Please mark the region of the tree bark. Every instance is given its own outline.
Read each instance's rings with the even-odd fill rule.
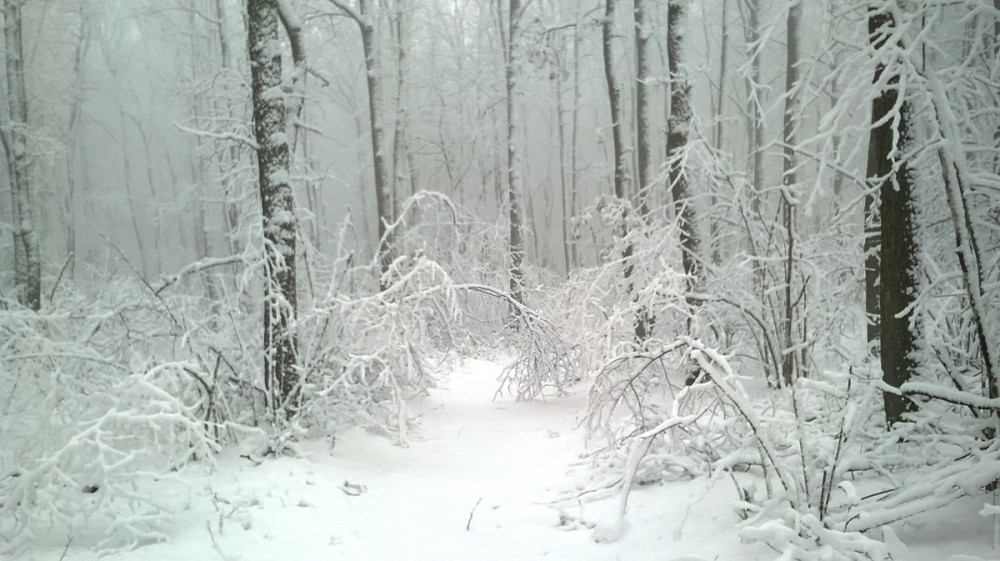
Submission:
[[[668,118],[667,151],[669,165],[668,174],[671,198],[679,228],[683,271],[688,278],[687,285],[689,290],[695,286],[700,273],[697,264],[700,243],[696,228],[696,212],[690,197],[688,182],[681,160],[681,154],[688,141],[690,122],[692,117],[689,99],[690,84],[681,69],[682,43],[683,2],[677,0],[671,0],[668,4],[668,34],[667,38],[668,58],[668,69],[670,80],[670,114]],[[693,305],[694,301],[688,300],[689,305]]]
[[[392,166],[394,179],[393,186],[394,216],[398,216],[404,192],[408,192],[411,197],[417,192],[413,155],[409,147],[408,133],[409,115],[407,94],[408,34],[407,8],[404,0],[396,0],[392,22],[396,43],[396,112],[393,142]]]
[[[360,17],[357,21],[361,31],[367,77],[371,139],[373,155],[374,181],[378,219],[378,229],[379,241],[378,250],[380,269],[383,276],[379,285],[384,289],[388,280],[384,277],[392,261],[392,240],[387,228],[393,220],[390,193],[382,119],[382,84],[374,24],[368,0],[359,0]]]
[[[760,40],[760,11],[759,0],[745,0],[748,14],[747,19],[746,39],[747,49],[750,54],[750,74],[747,80],[748,100],[748,111],[750,115],[749,132],[749,149],[751,156],[751,179],[752,183],[751,204],[751,209],[754,214],[759,213],[760,193],[763,187],[763,154],[762,150],[763,134],[763,104],[764,88],[760,87],[761,78],[759,44]]]
[[[878,62],[872,83],[883,85],[872,103],[872,127],[870,132],[866,175],[870,183],[878,186],[878,197],[873,192],[866,196],[866,231],[878,236],[866,236],[866,311],[869,315],[869,344],[878,345],[884,382],[897,388],[907,381],[916,365],[912,355],[915,339],[910,314],[900,315],[911,305],[916,294],[916,252],[913,221],[914,213],[910,171],[905,161],[894,162],[893,158],[908,140],[910,113],[909,104],[903,101],[895,118],[892,114],[900,100],[899,80],[897,76],[884,77],[885,62]],[[883,53],[896,46],[887,44],[894,25],[890,14],[872,9],[869,13],[869,41],[877,53]],[[886,421],[889,426],[902,419],[903,414],[914,409],[913,401],[903,396],[885,392],[883,396]]]
[[[628,196],[626,190],[625,151],[622,129],[621,91],[614,72],[612,41],[615,16],[616,0],[606,0],[604,19],[602,23],[602,43],[604,68],[611,116],[614,165],[614,194],[621,208],[617,235],[624,240],[628,237]],[[633,284],[634,262],[633,258],[634,248],[630,242],[626,242],[622,253],[623,273],[627,293],[634,303],[636,296],[636,291]],[[640,309],[633,320],[633,328],[636,341],[641,343],[649,337],[650,321],[645,311]]]
[[[393,212],[387,159],[387,147],[385,142],[382,115],[383,101],[381,67],[379,60],[375,21],[371,0],[358,0],[358,8],[356,12],[339,0],[328,0],[355,21],[360,31],[365,62],[369,109],[369,121],[373,159],[374,182],[379,240],[377,250],[377,258],[380,270],[380,288],[385,290],[388,280],[385,275],[392,262],[392,242],[388,227],[393,221]]]
[[[572,214],[568,206],[568,194],[566,156],[566,130],[564,116],[565,111],[564,104],[564,78],[563,65],[564,40],[560,38],[560,52],[555,73],[555,92],[558,146],[560,198],[561,220],[562,252],[565,273],[568,278],[572,270],[570,227]]]
[[[580,24],[574,26],[573,41],[573,90],[572,113],[572,125],[570,145],[570,171],[569,212],[570,216],[576,216],[579,181],[578,156],[579,120],[581,101],[580,70],[581,54],[580,56],[581,40]],[[579,254],[576,243],[572,243],[570,250],[570,261],[574,269],[580,262]],[[579,21],[579,6],[577,3],[574,12],[575,20]]]
[[[524,304],[523,284],[524,234],[524,220],[521,201],[523,190],[523,181],[520,158],[520,113],[517,101],[518,89],[518,51],[517,44],[520,40],[519,25],[522,5],[520,0],[511,0],[509,5],[505,76],[506,92],[508,188],[509,220],[509,251],[510,255],[509,286],[512,298],[519,304]],[[518,306],[511,306],[512,314],[517,316],[520,312]]]
[[[637,207],[644,218],[648,213],[648,204],[654,173],[652,166],[652,148],[651,111],[649,99],[649,81],[651,77],[649,58],[649,49],[650,29],[644,0],[634,0],[634,18],[636,53],[636,115],[638,178]]]
[[[264,317],[265,386],[269,394],[271,410],[290,416],[298,409],[299,379],[296,367],[297,345],[295,326],[297,297],[296,288],[296,224],[289,171],[290,161],[286,121],[285,97],[282,91],[282,67],[278,28],[278,12],[275,0],[248,0],[248,46],[251,66],[253,111],[262,216],[265,266]]]
[[[21,0],[4,0],[4,32],[6,63],[8,104],[10,119],[10,132],[4,146],[11,178],[11,191],[14,226],[15,268],[15,285],[18,302],[38,312],[41,303],[40,254],[38,235],[35,229],[31,190],[30,160],[27,143],[28,110],[25,89],[21,21]]]
[[[797,121],[800,113],[799,95],[797,91],[799,84],[799,28],[801,23],[802,7],[801,0],[790,5],[786,20],[786,68],[785,105],[783,115],[783,163],[781,211],[786,237],[786,253],[784,263],[784,316],[782,320],[783,342],[782,377],[786,385],[792,384],[797,374],[796,353],[790,351],[794,346],[794,330],[796,306],[793,300],[793,283],[795,270],[797,191],[797,162],[795,150]]]
[[[622,135],[621,108],[621,92],[613,68],[614,63],[612,46],[613,30],[615,15],[616,0],[606,0],[604,19],[602,23],[602,40],[604,69],[611,113],[614,167],[613,186],[615,197],[624,202],[627,198],[625,187],[626,177],[624,147]]]

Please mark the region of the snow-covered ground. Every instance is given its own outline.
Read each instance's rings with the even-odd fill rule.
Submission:
[[[172,496],[178,510],[169,541],[103,557],[114,560],[329,560],[568,560],[688,561],[774,559],[778,554],[759,544],[743,544],[738,537],[739,520],[731,505],[736,496],[729,478],[684,480],[636,488],[630,496],[626,530],[618,541],[600,544],[586,522],[603,528],[615,521],[616,498],[578,503],[565,500],[581,490],[587,471],[580,463],[585,444],[576,416],[585,409],[585,393],[548,401],[516,402],[507,396],[493,400],[499,366],[485,361],[468,361],[416,407],[422,418],[408,448],[396,446],[388,439],[355,429],[339,435],[334,447],[329,440],[314,440],[301,444],[302,456],[268,459],[256,465],[234,447],[220,456],[212,473],[190,476],[190,490],[167,485],[149,492]],[[990,558],[988,523],[971,503],[930,521],[908,523],[898,533],[911,544],[906,558],[918,561]],[[101,534],[97,526],[90,535],[76,534],[70,542],[56,533],[24,554],[25,561],[97,559],[89,547]]]

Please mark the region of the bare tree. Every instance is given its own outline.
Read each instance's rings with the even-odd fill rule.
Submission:
[[[278,0],[248,0],[248,43],[252,80],[252,99],[264,241],[265,264],[264,319],[265,384],[268,391],[272,410],[289,416],[297,410],[299,378],[296,368],[297,346],[295,327],[297,297],[296,288],[296,223],[292,190],[289,173],[290,159],[286,128],[286,107],[282,87],[281,51],[274,48],[279,39],[279,25]]]

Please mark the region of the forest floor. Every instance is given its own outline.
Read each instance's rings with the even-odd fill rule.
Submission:
[[[407,448],[395,445],[391,440],[356,429],[338,435],[334,446],[328,438],[302,442],[299,456],[252,462],[241,448],[224,451],[211,471],[189,474],[187,489],[165,484],[148,492],[172,498],[177,512],[169,541],[101,557],[110,560],[372,560],[376,561],[493,560],[651,561],[770,560],[779,554],[761,545],[742,543],[737,533],[740,520],[732,506],[737,494],[728,478],[686,479],[634,488],[630,497],[625,531],[616,542],[595,542],[595,531],[615,524],[618,496],[580,502],[572,500],[585,486],[593,465],[580,457],[587,444],[577,418],[586,407],[586,390],[563,398],[520,403],[507,396],[494,397],[500,367],[490,362],[469,360],[413,408],[421,418]],[[909,524],[898,531],[901,538],[915,540],[905,558],[913,561],[983,559],[992,554],[984,522],[971,505],[959,505],[945,517]],[[88,532],[78,533],[71,541],[54,535],[25,553],[24,561],[88,560],[98,558],[89,546],[102,535],[96,523]]]

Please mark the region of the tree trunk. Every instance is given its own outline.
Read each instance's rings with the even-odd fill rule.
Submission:
[[[21,0],[4,0],[4,33],[6,61],[8,105],[11,126],[7,140],[4,144],[11,178],[11,191],[14,227],[15,265],[15,285],[18,302],[36,311],[40,309],[41,297],[39,241],[34,222],[29,167],[30,162],[27,143],[28,110],[25,89],[21,25]]]
[[[613,154],[614,162],[614,194],[621,207],[617,236],[624,240],[628,235],[627,217],[628,219],[626,190],[625,151],[622,129],[621,93],[613,68],[612,34],[615,17],[616,0],[606,0],[604,19],[602,23],[602,40],[604,68],[608,93],[612,125]],[[633,255],[634,249],[631,243],[626,243],[622,255],[624,269],[623,274],[627,293],[634,302],[636,291],[633,282],[634,264]],[[642,309],[637,311],[633,324],[635,338],[639,343],[648,339],[649,321]]]
[[[389,179],[386,160],[386,150],[382,120],[382,83],[374,23],[368,0],[359,0],[359,16],[357,20],[361,33],[365,61],[368,91],[371,140],[373,156],[374,180],[378,221],[378,259],[382,275],[379,287],[384,289],[388,280],[385,276],[392,262],[391,248],[392,244],[391,237],[387,230],[389,224],[393,221]]]
[[[649,50],[649,42],[651,30],[646,9],[645,0],[634,0],[634,19],[637,69],[636,76],[636,119],[637,141],[637,162],[639,186],[636,195],[636,205],[640,216],[644,221],[648,218],[654,172],[652,168],[652,120],[649,96],[651,74]],[[638,306],[635,327],[636,339],[641,342],[650,337],[656,318],[647,306]]]
[[[396,111],[393,138],[392,168],[393,172],[393,187],[392,191],[393,205],[393,216],[399,216],[404,192],[409,191],[411,195],[415,192],[413,177],[413,169],[408,169],[404,174],[404,167],[412,162],[412,157],[407,145],[407,139],[408,117],[406,93],[406,71],[408,47],[406,33],[407,29],[405,0],[397,0],[392,18],[392,23],[396,44]]]
[[[748,100],[748,111],[750,115],[749,138],[749,149],[751,156],[751,180],[752,184],[751,203],[751,210],[755,214],[759,211],[760,193],[763,187],[763,154],[762,150],[763,134],[763,115],[762,111],[764,90],[761,86],[761,78],[759,44],[760,40],[760,11],[759,0],[746,0],[748,15],[746,34],[747,49],[750,53],[750,75],[747,80]]]
[[[622,135],[622,125],[621,92],[614,73],[612,43],[615,14],[616,0],[606,0],[604,19],[602,25],[602,35],[603,61],[609,100],[612,124],[613,156],[614,172],[613,181],[615,197],[624,202],[627,198],[625,187],[626,176],[625,163],[625,153]]]
[[[713,145],[719,153],[723,153],[724,113],[726,94],[726,86],[728,66],[729,32],[727,23],[728,7],[728,0],[723,0],[721,14],[721,37],[719,63],[718,88],[716,93],[714,133]],[[711,259],[713,264],[717,265],[721,262],[720,233],[720,220],[713,216],[709,224],[710,230]],[[713,193],[710,199],[711,208],[716,208],[718,204],[718,197]]]
[[[652,148],[651,111],[649,99],[649,81],[651,77],[649,58],[649,42],[651,30],[648,21],[644,0],[634,0],[634,19],[636,50],[636,115],[638,178],[637,209],[644,218],[648,212],[648,204],[652,181],[655,173],[652,167]]]
[[[866,231],[878,236],[866,235],[866,311],[869,316],[869,343],[875,348],[879,347],[884,380],[887,384],[897,387],[908,380],[915,366],[912,354],[915,338],[908,315],[899,317],[912,303],[916,293],[916,251],[913,228],[914,206],[911,193],[911,174],[906,162],[893,162],[892,153],[901,150],[908,139],[910,104],[903,102],[895,119],[891,115],[899,101],[898,76],[884,77],[885,64],[881,61],[876,67],[873,84],[884,84],[872,104],[872,127],[870,132],[866,175],[870,183],[879,186],[878,198],[873,192],[866,196]],[[889,50],[886,44],[894,23],[889,14],[873,10],[869,12],[869,41],[877,53]],[[913,410],[915,404],[907,398],[886,392],[884,396],[884,408],[887,426],[900,420],[905,412]]]
[[[580,24],[574,26],[573,43],[573,90],[572,113],[572,125],[570,145],[570,173],[569,212],[571,216],[576,216],[579,181],[578,158],[579,118],[581,102],[580,73],[580,66],[581,58],[580,54],[581,40]],[[571,247],[570,261],[574,269],[580,262],[577,244],[573,243]],[[575,20],[579,21],[579,7],[577,3],[574,10]]]
[[[668,68],[670,80],[670,114],[668,118],[667,152],[669,165],[668,174],[671,198],[679,228],[683,270],[688,279],[687,284],[689,290],[695,287],[699,273],[697,263],[700,241],[697,234],[695,209],[690,197],[687,179],[681,160],[681,154],[688,141],[690,123],[692,114],[689,101],[690,85],[681,69],[682,43],[683,1],[671,0],[668,4],[668,35],[667,39],[668,57]]]
[[[568,196],[566,154],[566,131],[564,115],[565,111],[564,104],[564,61],[562,57],[565,50],[565,40],[560,37],[558,65],[555,74],[555,94],[556,108],[559,176],[561,220],[562,252],[565,273],[568,278],[572,270],[570,228],[572,214],[568,207]]]
[[[248,44],[251,70],[254,129],[256,137],[265,260],[264,317],[265,386],[268,392],[272,410],[290,416],[298,409],[299,380],[296,368],[297,342],[295,333],[296,301],[296,224],[289,170],[289,150],[286,129],[286,114],[285,97],[282,93],[282,70],[278,26],[278,12],[275,0],[248,0]]]
[[[522,267],[524,256],[524,220],[521,201],[523,191],[520,156],[519,138],[520,121],[519,108],[516,97],[518,93],[518,60],[519,22],[521,15],[521,0],[509,0],[508,29],[506,49],[506,81],[507,147],[509,226],[510,277],[509,282],[511,296],[518,303],[524,304]],[[520,312],[515,308],[512,312],[516,315]]]
[[[786,385],[790,385],[798,374],[795,361],[796,353],[790,351],[794,346],[794,329],[796,305],[793,300],[793,283],[795,270],[797,195],[797,160],[795,150],[797,121],[800,112],[799,95],[797,91],[799,79],[798,65],[800,57],[799,50],[799,30],[802,12],[801,0],[790,5],[786,20],[786,70],[785,103],[783,115],[783,155],[782,196],[780,204],[786,237],[786,253],[784,263],[784,290],[782,330],[783,342],[782,377]]]

